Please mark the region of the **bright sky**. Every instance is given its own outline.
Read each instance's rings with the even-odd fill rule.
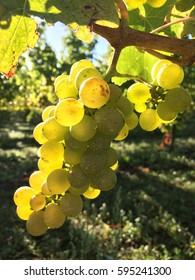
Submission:
[[[50,26],[46,28],[46,32],[45,35],[48,43],[52,48],[55,52],[59,59],[60,53],[63,49],[62,38],[68,31],[67,32],[67,27],[61,23],[57,23],[53,26]],[[104,55],[107,51],[108,46],[108,42],[103,38],[99,36],[98,43],[96,46],[95,50],[96,58],[100,58],[103,53]]]

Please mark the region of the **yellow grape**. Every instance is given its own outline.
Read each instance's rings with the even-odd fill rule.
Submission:
[[[66,216],[77,216],[82,210],[83,206],[83,202],[80,196],[78,195],[74,195],[70,193],[66,193],[61,199],[60,202],[60,206],[63,212]]]
[[[55,161],[57,158],[59,162],[60,161],[63,160],[64,156],[64,147],[62,143],[51,141],[49,141],[45,143],[38,149],[38,156],[44,160],[49,162],[51,161]]]
[[[43,131],[42,131],[44,123],[45,122],[42,122],[37,125],[36,126],[33,131],[33,136],[36,141],[40,144],[42,144],[48,141],[48,139],[43,135]]]
[[[45,121],[49,116],[50,112],[54,109],[55,109],[55,106],[53,105],[51,105],[47,107],[43,110],[42,115],[42,120]]]
[[[94,176],[91,181],[91,185],[95,188],[99,189],[103,191],[107,191],[112,189],[115,185],[117,181],[117,177],[115,171],[114,172],[111,168],[107,167],[99,176]]]
[[[42,210],[38,210],[40,211],[34,211],[29,217],[26,223],[26,228],[28,233],[33,236],[39,236],[44,234],[47,230],[47,226],[44,221],[44,211]]]
[[[83,59],[73,64],[70,70],[70,78],[74,83],[75,79],[75,78],[77,74],[80,70],[84,68],[89,67],[95,68],[95,67],[92,62],[86,59]]]
[[[97,129],[97,125],[95,120],[93,117],[86,115],[84,115],[83,119],[77,124],[76,125],[71,127],[70,130],[71,134],[76,140],[81,141],[87,141],[91,139],[95,134]]]
[[[80,195],[84,193],[88,188],[88,186],[81,187],[79,188],[71,186],[70,186],[68,191],[72,194],[75,195]]]
[[[109,98],[110,94],[110,90],[108,85],[102,78],[98,77],[93,77],[95,78],[89,78],[83,82],[79,90],[79,96],[84,105],[90,108],[99,108],[106,104]]]
[[[40,171],[35,171],[30,175],[29,179],[29,183],[31,187],[32,188],[37,192],[39,193],[41,190],[42,183],[46,180],[47,176],[48,175]]]
[[[47,186],[50,191],[54,194],[61,194],[67,191],[70,185],[69,181],[68,180],[68,172],[66,170],[62,169],[56,169],[48,175],[47,180]]]
[[[129,131],[128,125],[125,123],[124,125],[117,136],[114,140],[120,141],[125,139],[128,135]]]
[[[41,189],[41,193],[45,195],[46,196],[52,196],[53,194],[48,188],[47,184],[47,180],[45,180],[42,184]]]
[[[171,64],[165,65],[161,67],[157,75],[157,82],[159,86],[165,89],[173,89],[177,87],[183,80],[184,76],[184,72],[182,68],[179,65],[172,63]]]
[[[83,151],[74,151],[70,149],[67,146],[65,150],[64,157],[65,163],[67,163],[71,165],[75,165],[80,163],[80,160],[83,153]]]
[[[98,189],[92,188],[94,187],[89,186],[87,190],[83,193],[83,196],[87,198],[88,199],[94,199],[98,197],[100,195],[101,191]]]
[[[26,205],[24,206],[17,206],[16,211],[16,213],[20,219],[24,220],[28,220],[29,216],[35,211],[31,209],[30,206],[26,206]]]
[[[146,3],[146,0],[126,0],[124,1],[129,9],[135,9],[141,6],[145,3]]]
[[[66,134],[69,130],[67,127],[63,126],[56,121],[55,117],[49,117],[48,119],[44,121],[42,128],[42,133],[46,139],[53,141],[54,141],[58,142],[63,140]]]
[[[177,116],[177,112],[175,112],[169,108],[167,104],[165,103],[167,102],[159,102],[159,104],[157,106],[157,113],[160,118],[163,121],[161,122],[165,122],[174,121]]]
[[[31,197],[35,194],[35,190],[28,186],[21,186],[23,187],[19,187],[15,192],[13,197],[14,203],[18,206],[30,206],[30,201]]]
[[[84,115],[84,107],[83,103],[79,100],[72,98],[66,98],[68,99],[64,99],[60,102],[58,104],[56,107],[54,114],[56,119],[58,123],[64,126],[71,126],[75,125],[81,121]]]
[[[146,110],[147,107],[145,103],[137,103],[139,104],[135,104],[134,108],[136,112],[141,113]]]
[[[57,84],[57,83],[64,79],[69,77],[69,75],[65,74],[60,74],[62,75],[57,76],[54,81],[54,88]]]
[[[56,82],[55,88],[55,92],[57,96],[59,99],[72,98],[77,98],[78,96],[78,91],[74,84],[70,79],[69,76],[68,76],[63,79],[61,79],[57,84]]]
[[[46,208],[44,212],[44,221],[47,226],[52,229],[61,227],[64,223],[66,218],[65,214],[62,211],[58,204],[54,203],[49,203]]]
[[[132,130],[137,127],[137,126],[139,122],[139,120],[137,115],[134,111],[132,114],[126,117],[125,118],[125,122],[127,125],[129,130]]]
[[[75,78],[75,85],[77,89],[79,89],[82,83],[87,79],[93,77],[98,77],[102,78],[102,76],[100,72],[96,69],[93,67],[88,67],[81,69],[77,74]]]
[[[163,59],[156,61],[153,66],[151,70],[151,75],[153,82],[153,84],[157,84],[156,83],[157,76],[162,66],[172,64],[172,62],[166,59]]]
[[[168,0],[147,0],[147,2],[151,7],[156,8],[162,7],[166,2]]]
[[[63,160],[58,160],[58,159],[54,161],[46,161],[41,158],[38,161],[38,169],[42,172],[48,174],[52,172],[53,170],[62,168],[63,164]]]
[[[110,90],[110,94],[108,102],[110,104],[114,104],[119,100],[122,95],[122,91],[121,90],[117,85],[113,84],[108,84]]]
[[[192,100],[192,98],[188,91],[182,88],[176,88],[169,90],[165,97],[165,101],[168,107],[173,111],[179,113],[183,112],[189,108],[191,104]]]
[[[134,108],[133,102],[132,104],[127,97],[123,96],[121,96],[119,100],[115,103],[114,107],[121,111],[124,117],[132,113]]]
[[[152,131],[154,130],[160,125],[161,121],[158,115],[156,110],[154,109],[146,109],[145,111],[141,113],[139,120],[139,123],[142,129],[148,131]]]
[[[38,193],[34,195],[33,195],[30,200],[30,203],[31,209],[36,210],[40,210],[44,208],[46,204],[46,200],[44,195],[42,193]]]
[[[127,91],[127,97],[129,100],[131,102],[135,104],[140,103],[144,103],[146,102],[151,98],[150,89],[147,85],[140,82],[137,82],[130,86]]]

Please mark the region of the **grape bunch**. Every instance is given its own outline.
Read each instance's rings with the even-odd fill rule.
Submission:
[[[173,122],[177,118],[178,114],[182,113],[187,110],[191,106],[192,98],[188,91],[184,89],[181,85],[184,77],[184,72],[182,68],[176,64],[168,60],[164,59],[156,62],[152,67],[151,74],[153,81],[152,85],[147,83],[137,82],[130,86],[127,91],[127,97],[134,105],[134,110],[137,112],[139,120],[139,124],[142,129],[148,131],[152,131],[158,128],[163,124],[167,124]]]
[[[26,228],[28,233],[34,236],[38,236],[44,234],[47,230],[61,227],[64,223],[67,217],[75,217],[82,211],[83,205],[83,199],[94,199],[99,196],[102,191],[109,191],[115,186],[117,179],[115,171],[118,165],[118,157],[116,151],[112,146],[113,141],[119,141],[126,138],[130,130],[136,127],[138,123],[138,117],[133,111],[133,104],[122,93],[118,86],[106,82],[100,73],[89,60],[82,60],[72,65],[69,75],[63,74],[57,77],[54,82],[55,92],[58,100],[56,105],[51,105],[45,108],[42,113],[42,120],[34,129],[33,134],[34,138],[40,145],[37,152],[38,158],[37,169],[29,176],[29,186],[22,186],[17,189],[14,194],[14,201],[16,205],[16,211],[19,218],[26,221]]]
[[[55,93],[58,100],[56,105],[51,105],[45,108],[42,113],[42,120],[34,129],[33,134],[34,138],[40,145],[37,153],[38,157],[37,169],[29,176],[29,186],[21,186],[14,192],[14,201],[17,207],[16,211],[19,218],[26,221],[26,228],[28,233],[34,236],[43,235],[47,230],[61,227],[67,218],[79,215],[83,207],[83,199],[94,199],[99,196],[102,191],[110,191],[115,185],[117,180],[116,171],[118,164],[118,158],[117,153],[112,144],[115,141],[122,141],[128,136],[129,132],[139,125],[143,130],[152,131],[156,129],[162,124],[173,122],[179,113],[183,113],[191,105],[191,95],[181,86],[184,76],[182,68],[168,60],[158,60],[152,68],[151,73],[153,84],[135,82],[123,93],[118,86],[105,81],[101,74],[89,60],[84,59],[73,64],[70,71],[69,75],[63,74],[57,77],[54,82]]]

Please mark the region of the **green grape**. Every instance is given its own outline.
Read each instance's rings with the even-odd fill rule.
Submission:
[[[29,179],[29,183],[32,189],[33,188],[38,194],[41,190],[41,187],[43,182],[46,180],[47,176],[48,175],[40,171],[35,171],[30,175]]]
[[[127,97],[123,96],[121,96],[119,100],[116,102],[114,107],[121,111],[124,117],[131,114],[132,113],[133,113],[134,106],[133,103],[130,102],[128,98],[127,100]]]
[[[42,128],[42,132],[45,138],[49,140],[58,142],[63,140],[66,134],[69,130],[68,127],[63,126],[58,123],[55,118],[56,117],[50,117],[45,121],[44,122]]]
[[[158,106],[157,107],[157,113],[160,118],[162,122],[173,121],[174,121],[177,116],[177,112],[172,111],[168,106],[166,102],[159,102]]]
[[[70,70],[70,79],[74,82],[75,82],[75,78],[77,74],[80,70],[84,68],[89,67],[95,68],[95,67],[92,62],[86,59],[82,59],[84,60],[81,60],[73,64]]]
[[[96,111],[95,115],[95,119],[97,124],[98,129],[101,133],[111,137],[114,139],[122,128],[124,124],[124,119],[121,113],[116,109],[107,105],[103,107]]]
[[[63,213],[59,205],[55,203],[49,203],[46,208],[44,212],[44,221],[47,226],[52,229],[61,227],[64,223],[66,218],[65,214]]]
[[[19,187],[15,192],[13,197],[14,203],[18,206],[30,206],[30,201],[31,197],[35,194],[35,190],[31,188],[28,186],[21,186],[23,187]]]
[[[117,177],[115,173],[111,168],[107,167],[99,176],[94,176],[91,181],[91,184],[94,188],[99,189],[103,191],[107,191],[112,189],[115,185],[117,181]]]
[[[191,104],[192,100],[192,98],[188,91],[182,88],[174,88],[176,89],[169,90],[165,97],[165,101],[168,107],[173,111],[178,113],[183,112],[189,108]]]
[[[79,90],[79,96],[84,105],[90,108],[99,108],[106,104],[109,98],[110,94],[109,86],[108,85],[102,78],[98,77],[93,77],[95,78],[89,78],[83,82]]]
[[[52,196],[53,194],[48,188],[47,184],[47,180],[45,180],[42,184],[41,189],[41,193],[46,196]]]
[[[67,146],[70,150],[84,152],[87,148],[88,144],[87,140],[86,142],[82,142],[75,139],[71,134],[72,133],[67,133],[65,137],[65,142],[66,148]]]
[[[157,75],[157,82],[159,86],[165,89],[173,89],[177,87],[183,80],[184,76],[184,72],[182,68],[179,65],[172,63],[171,64],[165,65],[161,67]]]
[[[125,123],[124,125],[117,136],[114,140],[118,141],[122,141],[123,140],[128,136],[129,130],[128,125]]]
[[[145,111],[141,113],[139,120],[139,123],[142,129],[148,131],[152,131],[154,130],[160,125],[161,121],[158,115],[156,110],[154,109],[146,109]]]
[[[64,157],[65,163],[67,163],[71,165],[74,165],[80,163],[80,161],[81,157],[84,152],[82,151],[76,151],[70,150],[67,146],[65,150]]]
[[[33,136],[36,141],[40,144],[42,144],[48,141],[48,140],[43,134],[42,127],[43,129],[44,122],[42,122],[37,125],[36,126],[33,131]]]
[[[118,160],[118,155],[115,149],[111,147],[105,152],[105,154],[107,161],[107,165],[110,167],[114,165]]]
[[[88,176],[84,173],[80,165],[81,164],[76,164],[78,165],[73,166],[70,171],[68,175],[68,179],[72,187],[79,188],[79,189],[84,187],[88,187],[89,185],[89,180]]]
[[[44,211],[42,210],[38,210],[40,211],[34,211],[29,217],[26,223],[26,228],[28,233],[33,236],[39,236],[44,234],[47,230],[47,226],[44,221]]]
[[[51,141],[49,141],[45,143],[38,149],[38,156],[44,160],[49,162],[54,161],[57,159],[59,161],[63,161],[64,155],[64,147],[62,143]]]
[[[63,164],[63,160],[58,160],[58,159],[54,161],[46,161],[41,158],[38,161],[38,169],[42,172],[48,174],[52,172],[53,170],[62,168]]]
[[[108,104],[112,106],[113,105],[119,100],[122,95],[122,91],[121,90],[117,85],[113,84],[108,84],[110,92],[110,95],[108,100]]]
[[[105,168],[106,166],[106,158],[104,154],[96,154],[91,151],[86,151],[82,156],[80,162],[81,167],[83,171],[86,175],[90,177],[101,173]]]
[[[129,100],[131,102],[135,104],[140,103],[144,103],[148,101],[151,98],[150,89],[147,85],[139,82],[137,82],[130,86],[127,91],[127,97]]]
[[[125,122],[127,125],[129,130],[132,130],[137,127],[137,126],[139,122],[139,120],[137,114],[133,112],[132,114],[126,117],[125,118]]]
[[[168,0],[147,0],[147,2],[151,7],[156,8],[162,7],[166,2]]]
[[[156,83],[157,76],[162,66],[172,64],[172,62],[166,59],[162,59],[160,60],[159,60],[156,62],[154,64],[151,71],[151,75],[153,80],[153,84],[157,84]]]
[[[124,0],[124,1],[126,4],[129,10],[130,9],[135,9],[141,6],[145,3],[146,3],[146,0]]]
[[[94,135],[94,136],[89,142],[89,150],[90,150],[95,153],[103,152],[107,150],[110,147],[111,141],[107,136],[98,132]]]
[[[59,99],[74,98],[78,99],[78,91],[73,82],[70,80],[69,76],[65,77],[63,78],[65,79],[61,79],[57,84],[56,82],[55,88],[55,92],[57,96]]]
[[[71,134],[76,140],[81,141],[87,141],[89,140],[95,135],[97,127],[95,119],[93,117],[86,115],[84,115],[83,119],[77,124],[76,125],[71,127],[70,130]]]
[[[30,206],[26,206],[26,205],[24,206],[17,206],[16,211],[17,216],[21,219],[24,220],[28,220],[29,216],[35,211],[31,209]]]
[[[147,109],[147,107],[145,103],[138,103],[137,105],[136,103],[134,107],[136,112],[141,113]]]
[[[51,111],[51,110],[55,109],[55,106],[53,105],[51,105],[47,107],[43,110],[42,115],[42,120],[44,121],[48,118]]]
[[[77,73],[77,74],[75,78],[75,85],[77,89],[79,89],[81,85],[86,79],[94,77],[98,77],[102,78],[102,76],[98,70],[93,67],[87,67],[82,69]]]
[[[38,193],[34,195],[33,195],[30,200],[30,203],[31,209],[36,210],[40,210],[44,208],[46,204],[46,200],[44,195],[42,193]]]
[[[86,186],[78,188],[71,186],[70,185],[69,191],[71,194],[76,195],[80,195],[84,193],[88,188],[88,186]]]
[[[65,74],[60,74],[62,75],[57,76],[54,81],[54,88],[57,84],[57,83],[64,79],[69,77],[69,75]]]
[[[56,107],[54,114],[56,119],[58,123],[64,126],[71,126],[75,125],[81,121],[84,115],[84,106],[81,101],[78,100],[73,98],[68,98],[61,101],[60,101]]]
[[[71,217],[79,215],[79,214],[82,210],[83,206],[83,202],[80,196],[78,195],[74,195],[70,193],[67,193],[61,198],[60,202],[60,206],[63,212],[66,216],[70,216]]]
[[[92,188],[94,187],[89,186],[89,187],[83,194],[84,197],[88,199],[94,199],[98,197],[100,195],[101,191],[98,189]]]
[[[48,175],[47,180],[47,186],[50,191],[54,194],[61,194],[67,191],[70,185],[69,181],[68,180],[68,172],[66,170],[62,169],[56,169]]]

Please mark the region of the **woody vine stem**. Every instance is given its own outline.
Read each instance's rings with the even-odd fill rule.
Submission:
[[[111,28],[106,26],[102,26],[95,23],[93,26],[93,32],[105,38],[113,48],[114,52],[111,65],[110,66],[107,73],[106,78],[113,76],[128,77],[140,80],[142,78],[138,76],[123,75],[117,72],[116,67],[119,56],[123,48],[130,46],[134,46],[144,51],[146,51],[157,57],[161,59],[168,59],[182,66],[187,66],[191,65],[195,63],[195,40],[190,40],[173,38],[152,34],[155,32],[148,33],[134,29],[129,26],[129,19],[128,12],[126,6],[122,0],[115,0],[116,5],[118,9],[120,16],[120,22],[118,28]],[[174,55],[167,56],[159,52],[160,51],[167,52]],[[195,20],[195,16],[188,19],[189,20]],[[169,23],[169,25],[176,23],[174,21],[173,23]],[[187,20],[185,17],[183,21]]]

